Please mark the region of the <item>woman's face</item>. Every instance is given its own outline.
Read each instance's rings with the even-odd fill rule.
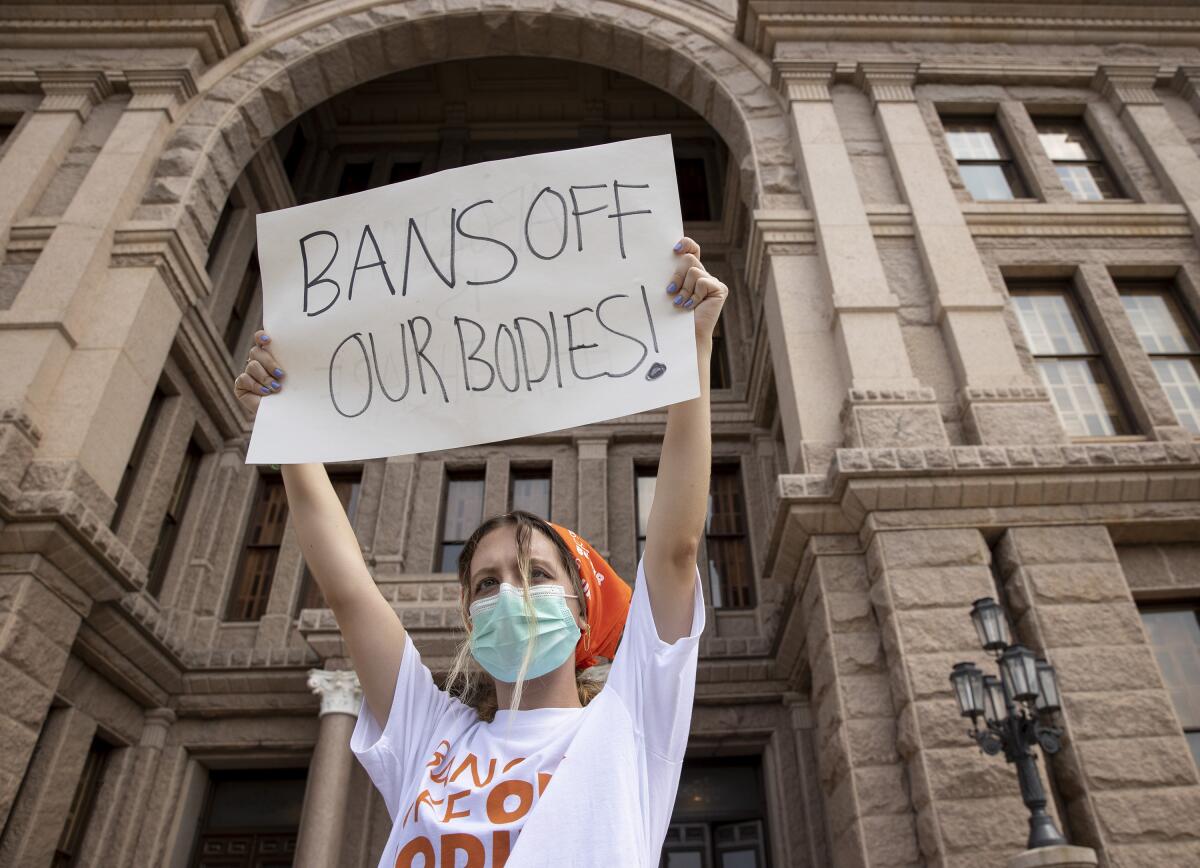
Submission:
[[[517,561],[517,528],[512,524],[491,530],[479,541],[472,558],[468,579],[466,604],[497,594],[500,585],[507,582],[520,590],[522,581]],[[576,593],[557,548],[543,533],[535,530],[530,534],[530,586],[557,584],[563,588],[567,607],[582,630],[585,624],[580,616],[580,601],[571,596]]]

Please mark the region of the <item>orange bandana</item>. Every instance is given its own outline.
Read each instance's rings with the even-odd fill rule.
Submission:
[[[551,524],[574,554],[587,600],[587,621],[591,630],[582,635],[575,649],[575,664],[578,671],[598,664],[598,657],[613,658],[622,634],[632,597],[632,590],[588,542],[567,528]]]

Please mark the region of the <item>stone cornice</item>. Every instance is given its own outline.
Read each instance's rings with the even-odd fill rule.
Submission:
[[[778,58],[772,63],[772,87],[782,94],[787,100],[794,102],[825,102],[831,99],[829,87],[833,83],[838,64],[828,61],[794,60]]]
[[[0,50],[13,47],[57,49],[98,48],[118,49],[159,48],[189,48],[197,51],[205,65],[212,65],[247,43],[231,0],[225,2],[193,3],[186,4],[90,5],[81,2],[74,5],[14,4],[0,8]]]
[[[97,70],[38,70],[36,74],[44,96],[37,109],[39,113],[67,112],[77,114],[81,121],[85,121],[93,108],[112,94],[112,86],[104,72]]]
[[[1092,85],[1117,109],[1130,105],[1160,105],[1161,101],[1154,90],[1159,71],[1158,64],[1136,65],[1106,64],[1099,67]]]
[[[914,86],[919,72],[920,64],[916,62],[898,61],[871,61],[858,64],[855,80],[859,87],[864,90],[870,99],[873,107],[882,102],[916,102]]]
[[[123,225],[115,232],[111,258],[113,267],[153,267],[159,272],[181,310],[186,310],[211,294],[211,285],[204,267],[176,229],[158,224],[131,222]]]
[[[191,71],[181,68],[161,69],[134,69],[125,71],[125,78],[133,96],[127,107],[126,111],[164,111],[174,122],[180,108],[199,93]]]
[[[815,253],[815,230],[811,212],[803,210],[760,210],[752,212],[750,234],[747,250],[744,278],[747,286],[762,286],[766,276],[764,272],[768,256],[775,253],[800,252]]]

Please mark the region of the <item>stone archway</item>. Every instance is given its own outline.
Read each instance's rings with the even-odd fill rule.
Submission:
[[[167,145],[142,200],[137,217],[172,223],[206,247],[230,189],[258,149],[286,124],[333,95],[389,73],[442,61],[494,55],[525,55],[574,60],[614,69],[660,87],[702,115],[721,135],[740,169],[743,197],[749,206],[759,206],[765,197],[800,192],[786,115],[775,92],[768,85],[767,63],[730,37],[720,40],[711,33],[638,2],[598,2],[550,11],[537,0],[510,0],[503,9],[446,11],[441,4],[382,3],[250,46],[238,65],[209,73],[215,79],[189,109]]]

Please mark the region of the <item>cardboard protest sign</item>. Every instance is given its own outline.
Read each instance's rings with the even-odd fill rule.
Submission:
[[[351,460],[443,449],[542,433],[639,412],[698,396],[693,316],[677,309],[665,289],[679,261],[672,247],[683,234],[670,137],[660,136],[463,167],[342,197],[258,215],[258,245],[264,293],[263,321],[273,352],[287,374],[284,390],[261,401],[248,454],[249,464]]]

